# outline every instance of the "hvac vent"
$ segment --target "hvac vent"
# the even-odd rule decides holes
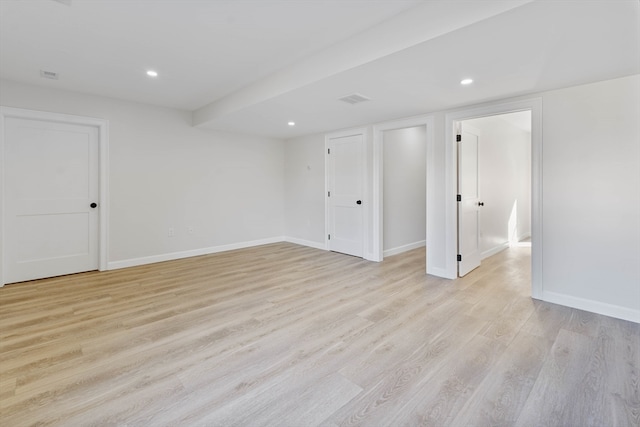
[[[342,101],[352,105],[366,101],[370,100],[371,99],[363,95],[356,93],[337,99],[340,101]]]
[[[40,70],[40,76],[44,78],[52,79],[57,80],[58,78],[58,74],[57,72],[42,70]]]

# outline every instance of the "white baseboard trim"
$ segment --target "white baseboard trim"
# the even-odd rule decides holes
[[[636,323],[640,323],[640,310],[636,310],[629,308],[600,302],[548,291],[543,291],[542,298],[543,301],[549,302],[578,309],[628,321]]]
[[[531,238],[531,232],[527,232],[520,236],[519,235],[518,241],[522,241],[522,240]]]
[[[322,243],[291,237],[285,236],[283,241],[287,242],[300,245],[323,250],[327,250],[327,249],[324,242]]]
[[[528,232],[519,237],[518,240],[513,246],[518,247],[531,247],[531,241],[523,242],[523,240],[531,238],[531,234],[532,233]]]
[[[481,259],[485,259],[498,253],[509,248],[510,247],[509,242],[506,242],[502,244],[481,253]]]
[[[235,243],[231,244],[172,253],[143,257],[125,260],[108,262],[108,270],[112,270],[155,263],[180,259],[191,257],[204,255],[257,246],[285,241],[285,237],[274,237],[270,238]]]
[[[404,252],[422,247],[426,246],[426,240],[420,241],[401,246],[395,248],[389,249],[383,251],[383,257],[396,255]]]

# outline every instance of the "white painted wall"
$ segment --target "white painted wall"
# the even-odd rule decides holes
[[[463,125],[470,125],[480,130],[481,136],[479,143],[479,184],[480,198],[484,205],[480,210],[480,248],[483,259],[494,254],[525,237],[531,236],[531,219],[530,215],[531,203],[531,134],[515,126],[500,116],[491,116],[463,121]]]
[[[409,128],[383,131],[383,247],[385,256],[400,253],[417,247],[424,246],[426,233],[426,126],[417,126]]]
[[[640,322],[640,149],[640,74],[628,77],[531,95],[543,98],[543,196],[542,203],[543,299],[587,310]],[[448,278],[454,262],[448,259],[448,254],[455,256],[456,248],[452,246],[447,232],[455,227],[455,212],[447,202],[446,188],[454,188],[448,165],[455,161],[447,157],[447,141],[445,137],[445,112],[432,113],[435,143],[432,156],[427,165],[428,206],[427,228],[429,232],[432,272]],[[303,227],[287,227],[287,236],[304,236]],[[304,169],[296,169],[298,173],[288,174],[288,180],[304,177]],[[324,219],[323,213],[312,228],[323,229]],[[317,162],[323,161],[323,151],[307,148],[317,154]],[[324,183],[315,182],[316,192],[323,193]],[[320,146],[324,143],[319,137],[307,143]],[[304,138],[287,141],[287,152],[294,143]],[[298,200],[287,200],[287,207],[298,204]],[[296,198],[296,193],[290,192],[286,195]],[[521,97],[506,101],[526,99]]]
[[[544,236],[543,267],[544,299],[595,311],[609,309],[640,323],[640,75],[623,78],[544,93],[543,124],[544,149],[543,154],[543,228]]]
[[[30,86],[8,81],[0,81],[0,105],[109,119],[110,147],[110,211],[109,260],[112,266],[122,266],[208,252],[231,247],[281,239],[284,232],[284,145],[282,141],[215,132],[191,127],[189,112],[150,106],[112,99]],[[175,228],[175,237],[168,237],[168,227]],[[190,225],[194,230],[193,235],[186,232]]]
[[[531,150],[531,132],[525,132],[522,143],[514,147],[516,151],[515,157],[517,165],[519,163],[517,178],[518,185],[517,192],[518,207],[517,214],[517,230],[516,237],[518,241],[531,237],[532,226],[531,223],[531,207],[532,201],[531,189],[532,185],[531,176],[532,161]]]
[[[111,226],[109,260],[116,261],[187,252],[199,249],[278,238],[284,234],[285,207],[298,209],[306,216],[302,223],[287,224],[286,236],[314,241],[324,226],[324,204],[317,199],[305,202],[303,196],[309,193],[324,195],[324,182],[310,177],[305,188],[294,188],[286,181],[309,177],[309,170],[295,165],[301,160],[315,168],[324,163],[323,137],[300,138],[286,142],[212,132],[190,127],[188,112],[161,108],[2,81],[0,87],[0,105],[104,118],[110,121]],[[628,77],[537,94],[543,99],[543,222],[542,237],[544,299],[550,301],[640,322],[640,133],[640,74]],[[448,157],[445,135],[445,112],[432,113],[435,144],[427,168],[429,213],[426,225],[430,233],[431,269],[446,275],[451,262],[447,255],[456,253],[446,234],[455,227],[454,215],[445,190],[453,187],[448,167],[454,160]],[[368,136],[368,170],[372,171],[371,140]],[[176,227],[176,238],[167,238],[168,226]],[[195,235],[185,235],[184,227],[194,225]],[[293,147],[301,140],[303,147]]]
[[[431,274],[443,277],[456,277],[450,274],[449,264],[457,265],[457,261],[449,259],[448,255],[453,252],[457,254],[457,247],[450,247],[451,241],[448,237],[448,231],[451,227],[456,225],[455,216],[456,212],[447,210],[447,187],[455,188],[454,182],[448,183],[453,178],[447,174],[446,162],[454,163],[457,159],[448,159],[445,140],[445,112],[438,112],[433,114],[434,132],[434,144],[432,158],[427,160],[427,228],[428,238],[427,251],[431,253],[431,263],[427,267]]]
[[[325,163],[324,148],[325,138],[323,134],[317,134],[285,141],[285,168],[284,183],[285,205],[285,234],[290,241],[313,247],[325,248],[325,196],[324,192],[325,180]]]

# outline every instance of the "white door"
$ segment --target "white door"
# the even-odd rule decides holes
[[[480,208],[482,204],[480,200],[478,176],[479,172],[478,163],[478,155],[480,132],[468,125],[461,124],[461,139],[458,143],[458,193],[459,197],[458,206],[458,252],[460,256],[458,268],[459,276],[463,276],[479,266],[481,262],[479,220]]]
[[[362,134],[329,139],[328,164],[328,217],[329,231],[328,242],[329,250],[359,257],[363,257],[363,191],[364,143]]]
[[[7,118],[5,122],[5,216],[6,223],[5,250],[5,282],[10,283],[98,269],[99,264],[98,241],[99,162],[98,129],[88,126],[13,118]]]

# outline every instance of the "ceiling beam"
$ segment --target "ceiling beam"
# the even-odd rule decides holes
[[[191,114],[194,127],[206,125],[227,114],[238,111],[300,88],[403,50],[480,21],[487,19],[533,1],[534,0],[502,0],[500,1],[482,1],[426,2],[401,13],[386,21],[332,46],[196,110]]]

